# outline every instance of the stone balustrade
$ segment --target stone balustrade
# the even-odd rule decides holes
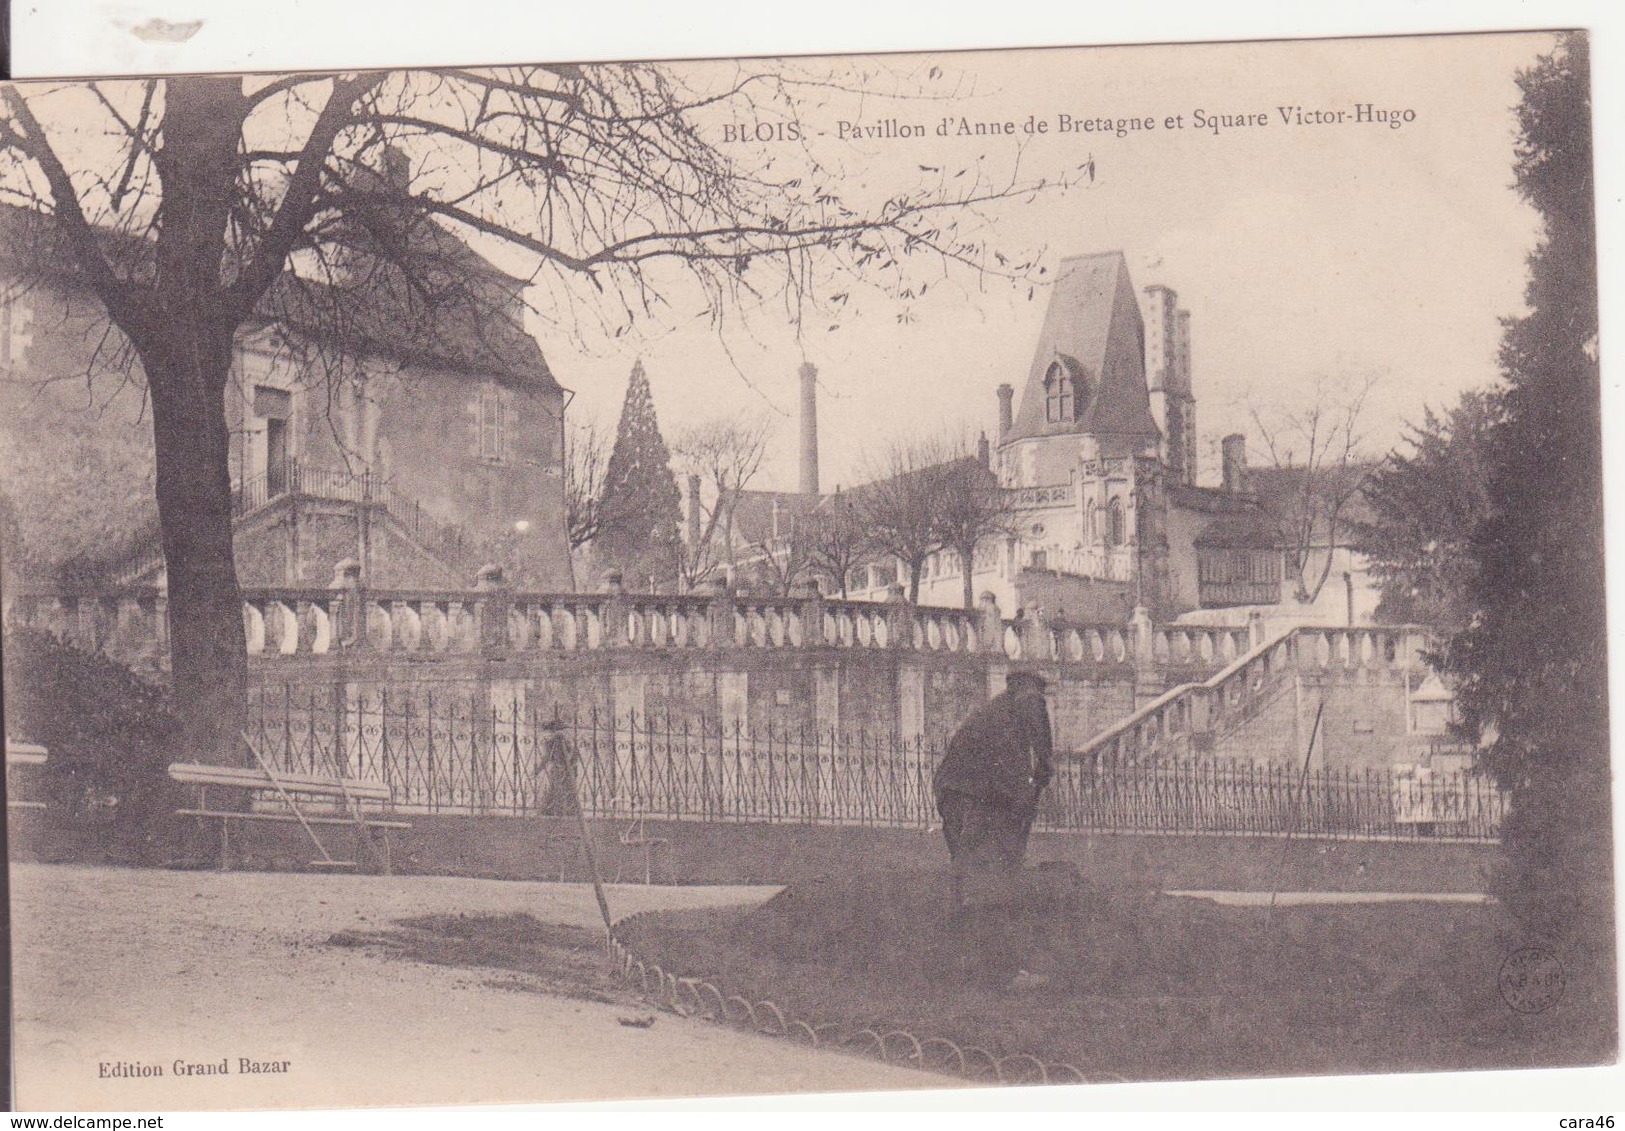
[[[1300,629],[1260,655],[1259,627],[1154,626],[1144,615],[1129,623],[1100,624],[1004,618],[989,594],[975,611],[910,605],[897,592],[885,603],[827,599],[810,587],[791,597],[742,596],[720,586],[690,596],[635,594],[613,585],[598,593],[552,594],[514,591],[495,570],[484,571],[473,589],[437,591],[374,590],[343,570],[332,587],[256,588],[242,591],[247,652],[261,661],[351,653],[407,658],[456,655],[485,656],[606,650],[785,649],[878,649],[980,655],[996,662],[1021,661],[1070,666],[1205,671],[1224,666],[1222,687],[1188,685],[1177,706],[1132,719],[1133,725],[1166,731],[1170,712],[1193,710],[1202,701],[1213,714],[1284,646],[1295,664],[1329,668],[1413,662],[1415,630],[1379,628]],[[6,602],[6,624],[43,628],[88,650],[103,652],[139,668],[161,668],[167,653],[167,604],[163,591],[149,588],[106,594],[16,593]]]
[[[1356,673],[1389,676],[1425,668],[1426,630],[1415,626],[1373,627],[1296,627],[1237,655],[1247,636],[1246,630],[1159,628],[1150,633],[1153,660],[1160,664],[1188,656],[1208,658],[1229,654],[1236,658],[1208,679],[1172,688],[1081,747],[1078,756],[1139,760],[1177,758],[1208,752],[1195,744],[1235,728],[1255,713],[1279,690],[1283,677],[1301,675],[1324,677]]]

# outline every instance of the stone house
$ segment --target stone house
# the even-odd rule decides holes
[[[369,218],[369,237],[391,245],[387,263],[359,239],[341,277],[286,275],[269,296],[263,316],[240,332],[227,395],[239,578],[244,585],[327,586],[340,562],[354,562],[371,584],[413,588],[466,587],[482,564],[495,563],[525,587],[558,591],[573,589],[564,514],[564,414],[567,396],[523,322],[523,281],[510,277],[429,218],[404,211],[399,217]],[[41,582],[71,579],[86,584],[163,585],[153,494],[151,438],[138,364],[34,213],[0,209],[0,331],[0,441],[6,450],[0,478],[31,573]],[[404,189],[408,173],[400,160],[383,175]],[[74,532],[61,537],[63,513]]]

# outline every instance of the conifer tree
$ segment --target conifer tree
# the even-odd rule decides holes
[[[1528,315],[1507,321],[1501,354],[1500,418],[1487,433],[1489,516],[1473,538],[1472,624],[1451,641],[1446,662],[1460,682],[1459,700],[1468,726],[1492,739],[1487,766],[1512,794],[1512,808],[1501,830],[1506,861],[1497,878],[1497,894],[1530,936],[1555,944],[1567,970],[1574,1004],[1613,1026],[1613,910],[1600,395],[1588,49],[1584,33],[1569,33],[1552,53],[1518,76],[1524,99],[1518,111],[1517,188],[1544,218],[1543,239],[1529,260]]]
[[[634,365],[605,476],[603,497],[598,512],[598,534],[594,541],[595,561],[601,570],[620,570],[629,589],[672,592],[676,585],[681,555],[679,532],[681,517],[679,488],[670,466],[671,456],[659,428],[647,375],[640,360]]]

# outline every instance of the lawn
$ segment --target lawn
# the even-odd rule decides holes
[[[639,917],[621,930],[622,941],[640,957],[679,975],[706,978],[730,995],[773,1002],[790,1017],[943,1038],[1003,1057],[1017,1053],[1075,1066],[1089,1076],[1139,1080],[1578,1065],[1612,1061],[1615,1044],[1612,989],[1567,970],[1562,993],[1535,1013],[1515,1011],[1502,996],[1502,963],[1525,942],[1493,905],[1406,902],[1256,908],[1118,889],[1096,890],[1065,868],[1032,871],[1017,891],[979,892],[968,912],[950,914],[946,878],[939,873],[854,875],[795,885],[760,907],[658,913]]]

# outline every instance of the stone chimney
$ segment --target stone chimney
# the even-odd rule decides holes
[[[810,363],[803,362],[799,370],[801,385],[801,409],[800,494],[816,497],[819,493],[818,448],[816,406],[816,386],[817,368]]]
[[[697,474],[690,474],[687,480],[688,496],[686,522],[688,545],[691,551],[699,544],[701,529],[701,477]]]
[[[977,445],[977,460],[983,468],[990,468],[990,444],[985,432],[979,434]]]
[[[1247,467],[1246,440],[1244,434],[1231,434],[1224,437],[1221,442],[1222,464],[1222,487],[1225,492],[1235,494],[1244,492]]]
[[[999,434],[1001,442],[1005,439],[1013,426],[1013,402],[1014,390],[1012,385],[1006,383],[998,386],[997,393],[999,404]]]

